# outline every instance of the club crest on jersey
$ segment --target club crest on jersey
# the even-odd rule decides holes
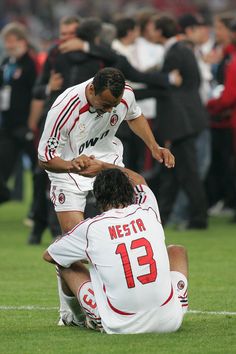
[[[180,280],[177,284],[177,288],[180,290],[182,290],[183,289],[185,285],[184,281]]]
[[[65,194],[64,193],[60,193],[58,197],[58,199],[60,204],[64,204],[65,200]]]
[[[117,125],[116,124],[118,121],[118,115],[117,114],[113,114],[110,119],[110,122],[111,126]]]
[[[58,139],[55,137],[50,137],[48,140],[47,144],[49,151],[54,151],[57,147],[59,143]]]

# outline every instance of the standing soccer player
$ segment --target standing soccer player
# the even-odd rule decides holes
[[[170,246],[166,248],[164,233],[161,223],[157,202],[153,194],[141,176],[129,170],[120,168],[108,168],[116,166],[98,162],[98,170],[103,170],[98,175],[94,183],[94,194],[98,205],[103,213],[96,217],[86,220],[75,227],[66,235],[50,246],[43,256],[46,261],[58,264],[64,283],[64,288],[67,293],[67,298],[73,305],[72,309],[76,314],[76,303],[81,306],[88,317],[107,333],[117,333],[174,332],[181,326],[183,318],[188,306],[187,289],[187,279],[188,273],[187,254],[184,248],[180,246]],[[85,259],[91,263],[90,273],[91,281],[89,274],[81,274],[77,267],[77,262]]]

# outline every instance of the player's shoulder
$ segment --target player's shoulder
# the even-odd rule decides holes
[[[131,85],[129,83],[125,82],[125,86],[124,90],[123,97],[127,96],[128,97],[133,97],[134,95],[133,89]]]
[[[70,107],[70,105],[76,104],[80,106],[82,106],[87,103],[87,101],[85,95],[85,83],[81,83],[83,84],[78,84],[70,87],[68,88],[59,95],[52,106],[51,109],[65,107]]]
[[[67,235],[78,233],[82,234],[81,233],[82,231],[86,232],[87,229],[91,222],[91,220],[94,218],[87,218],[81,221],[77,224],[68,232],[67,231]]]
[[[134,93],[132,87],[127,83],[125,83],[124,93],[123,94],[121,102],[122,103],[128,106],[132,104],[132,103],[135,99]]]
[[[150,188],[145,184],[139,184],[134,186],[135,202],[137,204],[144,204],[151,195],[152,199],[154,196],[154,195]]]

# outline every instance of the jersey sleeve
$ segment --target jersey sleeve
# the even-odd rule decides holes
[[[127,113],[125,119],[126,120],[132,120],[139,117],[142,113],[141,108],[137,105],[136,101],[135,96],[132,89],[129,85],[126,85],[124,95],[121,101],[122,101],[122,103],[126,105],[127,109]]]
[[[47,250],[56,263],[66,268],[70,267],[70,265],[78,261],[87,259],[86,251],[87,243],[86,237],[87,227],[87,223],[82,222],[76,226],[68,233],[60,239],[49,246]]]
[[[42,161],[48,161],[56,157],[60,157],[62,150],[65,145],[67,141],[70,128],[71,122],[74,121],[79,114],[77,108],[80,102],[80,100],[77,93],[71,94],[68,95],[66,90],[63,94],[58,97],[49,111],[46,120],[44,130],[39,143],[38,152],[38,158]]]
[[[157,215],[157,219],[161,222],[160,214],[158,204],[155,196],[151,189],[146,185],[137,185],[134,187],[135,195],[135,203],[138,204],[145,206],[150,207],[154,210]]]

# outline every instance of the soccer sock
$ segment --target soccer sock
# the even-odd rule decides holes
[[[69,315],[69,324],[72,322],[77,325],[84,325],[85,315],[82,310],[77,298],[74,296],[69,296],[63,293],[64,300],[71,311],[73,315],[73,316],[72,320]],[[63,318],[66,322],[67,317]]]
[[[182,307],[183,313],[186,313],[188,309],[188,283],[187,279],[182,273],[175,271],[171,271],[171,275],[172,283],[177,292],[178,296],[180,302]]]
[[[77,294],[77,298],[81,306],[81,307],[87,316],[94,321],[99,325],[101,326],[101,319],[98,310],[91,281],[87,281],[83,283],[82,284],[78,290]]]
[[[65,298],[65,295],[62,289],[61,277],[60,276],[58,273],[58,270],[56,266],[57,277],[58,287],[59,303],[60,307],[59,310],[60,316],[61,318],[64,313],[71,313],[70,307],[69,307]]]

